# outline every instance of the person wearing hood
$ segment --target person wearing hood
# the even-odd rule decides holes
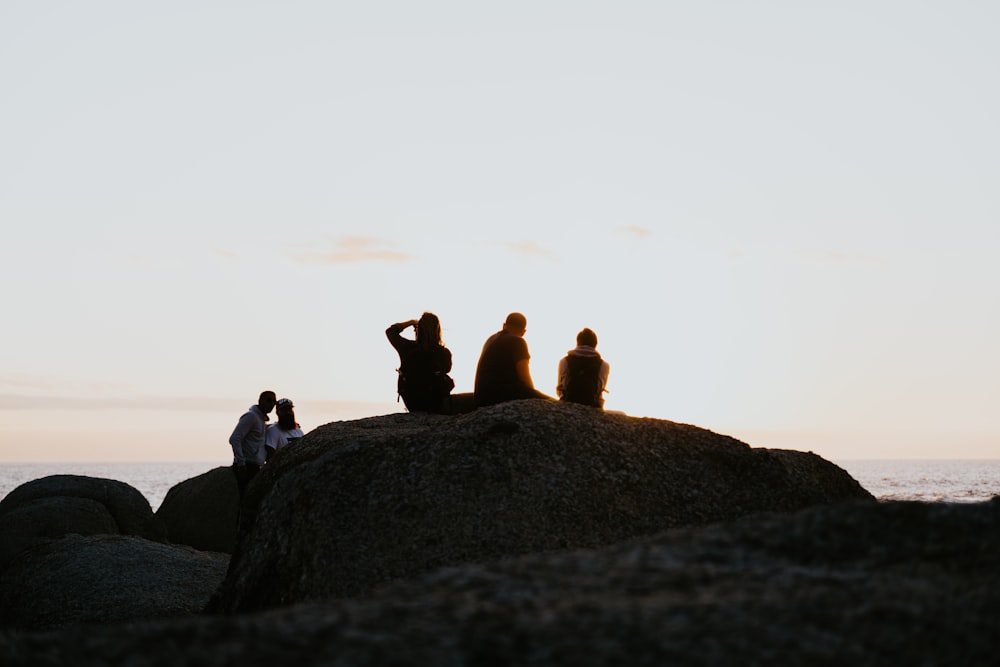
[[[257,404],[251,406],[239,420],[229,440],[234,455],[233,468],[236,478],[239,493],[241,500],[248,484],[265,462],[265,438],[268,415],[274,408],[276,403],[276,394],[272,391],[265,391],[260,394]]]
[[[603,398],[610,368],[608,362],[604,361],[596,350],[597,337],[594,331],[585,327],[576,337],[577,346],[568,352],[566,356],[560,360],[558,368],[557,396],[563,401],[603,408],[604,402]]]

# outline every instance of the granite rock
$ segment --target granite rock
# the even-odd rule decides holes
[[[988,503],[957,505],[921,503],[854,503],[821,505],[792,513],[765,513],[713,525],[679,528],[601,548],[531,554],[490,563],[445,568],[384,587],[363,598],[332,600],[243,615],[191,618],[102,627],[74,626],[57,633],[0,633],[0,661],[7,667],[71,664],[84,666],[189,664],[209,666],[294,664],[309,666],[510,665],[814,665],[983,665],[996,663],[996,630],[1000,621],[1000,498]]]
[[[66,534],[113,534],[132,535],[159,542],[167,541],[166,528],[153,513],[147,499],[135,488],[123,482],[113,480],[73,475],[52,475],[27,482],[17,487],[0,501],[0,572],[22,550]]]
[[[238,490],[232,468],[227,466],[213,469],[203,474],[179,483],[169,490],[156,513],[166,527],[169,539],[172,543],[188,545],[200,550],[232,554],[235,542],[239,502]]]
[[[212,610],[231,612],[264,609],[302,602],[363,595],[388,582],[408,578],[445,566],[489,561],[526,553],[605,545],[680,526],[701,525],[768,511],[790,512],[812,505],[853,501],[876,502],[847,472],[811,453],[755,449],[732,438],[690,425],[612,414],[577,405],[531,400],[507,403],[458,416],[399,414],[322,426],[274,458],[248,487],[237,544],[227,578],[212,602]]]
[[[14,628],[35,630],[58,627],[75,623],[107,623],[189,615],[200,612],[225,575],[229,556],[159,543],[136,537],[116,535],[79,536],[68,535],[59,539],[48,540],[22,552],[0,575],[0,624]]]

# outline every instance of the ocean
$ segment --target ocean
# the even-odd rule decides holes
[[[835,462],[880,500],[906,500],[961,503],[985,501],[1000,493],[1000,459],[978,459],[974,460],[856,460]],[[56,463],[7,463],[0,467],[0,499],[24,482],[53,474],[71,474],[114,479],[130,484],[142,493],[155,511],[172,486],[222,465],[203,462],[170,462]]]

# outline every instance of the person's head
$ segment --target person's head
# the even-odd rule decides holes
[[[290,430],[297,427],[295,418],[293,402],[287,398],[283,398],[277,401],[276,406],[277,423],[279,427],[284,430]]]
[[[275,392],[268,390],[261,392],[258,401],[258,406],[264,414],[269,414],[275,406],[276,402],[276,396]]]
[[[597,337],[595,332],[588,328],[584,328],[577,334],[576,341],[578,346],[587,346],[596,348],[597,344]]]
[[[425,348],[430,348],[442,344],[441,337],[441,328],[439,319],[435,314],[428,312],[424,312],[420,318],[415,329],[416,333],[416,342]]]
[[[503,326],[503,330],[508,333],[518,336],[523,336],[526,331],[526,317],[522,314],[518,312],[512,312],[507,317]]]

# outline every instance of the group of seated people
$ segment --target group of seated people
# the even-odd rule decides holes
[[[392,324],[386,330],[386,337],[399,354],[400,362],[397,386],[398,394],[410,412],[418,411],[445,414],[461,411],[452,400],[451,392],[455,385],[449,374],[452,367],[451,351],[442,344],[440,320],[432,313],[426,312],[418,319]],[[548,400],[553,398],[535,389],[529,370],[530,355],[524,337],[527,322],[523,314],[515,312],[508,315],[500,331],[490,336],[484,343],[477,367],[473,393],[474,407],[481,407],[513,400],[534,398]],[[585,328],[578,333],[575,347],[559,362],[556,392],[560,400],[603,408],[609,365],[596,350],[597,336],[591,329]],[[403,338],[402,332],[411,326],[415,331],[414,339]]]
[[[398,352],[400,360],[397,389],[408,411],[448,414],[465,411],[465,406],[457,406],[451,394],[455,384],[449,374],[452,367],[452,354],[442,343],[440,321],[434,313],[425,312],[419,319],[396,323],[385,329],[388,340]],[[525,341],[526,317],[516,312],[508,315],[501,329],[485,341],[476,370],[472,409],[518,399],[556,400],[535,389],[529,370],[529,351]],[[278,400],[274,391],[265,391],[240,419],[230,438],[234,459],[233,466],[241,498],[251,479],[275,452],[302,437],[303,433],[296,420],[292,400],[285,398]],[[584,328],[577,336],[577,345],[559,362],[556,392],[560,400],[603,408],[609,365],[596,350],[597,336],[590,328]],[[400,334],[411,326],[415,332],[414,339],[405,338]],[[268,425],[268,414],[276,409],[277,423]]]

